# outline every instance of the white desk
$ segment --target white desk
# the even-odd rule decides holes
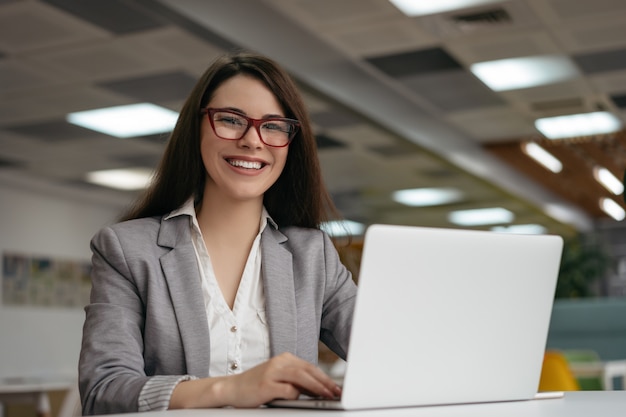
[[[285,417],[332,417],[336,416],[349,417],[622,417],[626,416],[626,391],[578,391],[566,393],[564,398],[556,399],[498,403],[407,408],[397,409],[351,411],[344,412],[324,410],[266,409],[223,409],[201,410],[177,410],[157,412],[142,413],[140,417],[268,417],[272,416]],[[116,417],[128,417],[127,413]]]
[[[13,378],[11,379],[0,379],[0,417],[3,417],[4,403],[25,403],[34,405],[38,416],[41,417],[50,417],[50,404],[48,396],[48,392],[52,391],[69,390],[75,385],[75,382],[69,381],[62,381],[28,378]]]

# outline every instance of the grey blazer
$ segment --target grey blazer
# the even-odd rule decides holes
[[[87,306],[79,365],[79,384],[84,414],[120,413],[137,411],[139,393],[149,377],[166,375],[176,379],[183,375],[208,377],[210,336],[201,288],[201,278],[191,238],[189,216],[183,215],[164,220],[156,217],[133,220],[107,227],[98,232],[91,241],[92,257],[92,282],[91,303]],[[280,229],[269,219],[261,238],[262,262],[262,277],[266,300],[266,313],[269,327],[271,355],[289,352],[313,363],[317,362],[319,339],[345,360],[348,346],[356,289],[350,273],[341,263],[329,236],[319,230],[298,228]]]

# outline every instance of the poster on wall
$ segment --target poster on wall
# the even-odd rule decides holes
[[[23,254],[4,252],[2,258],[2,306],[57,307],[81,308],[89,303],[89,294],[91,287],[90,275],[91,263],[83,261],[76,261],[40,256],[30,256]]]

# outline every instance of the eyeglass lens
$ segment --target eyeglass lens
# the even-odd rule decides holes
[[[297,127],[297,122],[281,119],[253,120],[234,112],[217,110],[209,112],[210,118],[212,112],[212,125],[217,136],[224,139],[237,140],[243,137],[246,133],[250,124],[254,125],[264,143],[271,146],[284,146],[289,143]]]

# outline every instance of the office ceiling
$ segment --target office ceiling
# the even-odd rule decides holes
[[[301,84],[315,126],[325,178],[339,208],[347,218],[369,224],[378,222],[454,228],[448,219],[449,211],[468,208],[503,207],[515,213],[515,224],[541,224],[550,232],[564,235],[617,223],[598,209],[599,197],[609,197],[625,207],[622,196],[614,196],[592,180],[592,168],[600,163],[621,178],[626,167],[625,133],[548,142],[534,128],[535,118],[606,109],[626,122],[626,2],[619,0],[512,0],[463,10],[415,18],[405,16],[386,0],[118,0],[96,1],[44,0],[0,0],[0,182],[121,207],[129,203],[136,193],[111,190],[86,183],[86,172],[110,168],[155,167],[167,139],[163,134],[122,140],[67,124],[65,116],[68,112],[148,101],[177,111],[197,78],[217,55],[236,47],[265,53],[283,64]],[[571,59],[581,75],[558,84],[496,93],[490,90],[468,71],[470,63],[529,55],[560,55]],[[412,209],[390,200],[393,190],[417,187],[453,187],[462,190],[464,199],[451,205]],[[549,172],[521,153],[520,142],[537,141],[563,159],[564,169],[559,175]]]

